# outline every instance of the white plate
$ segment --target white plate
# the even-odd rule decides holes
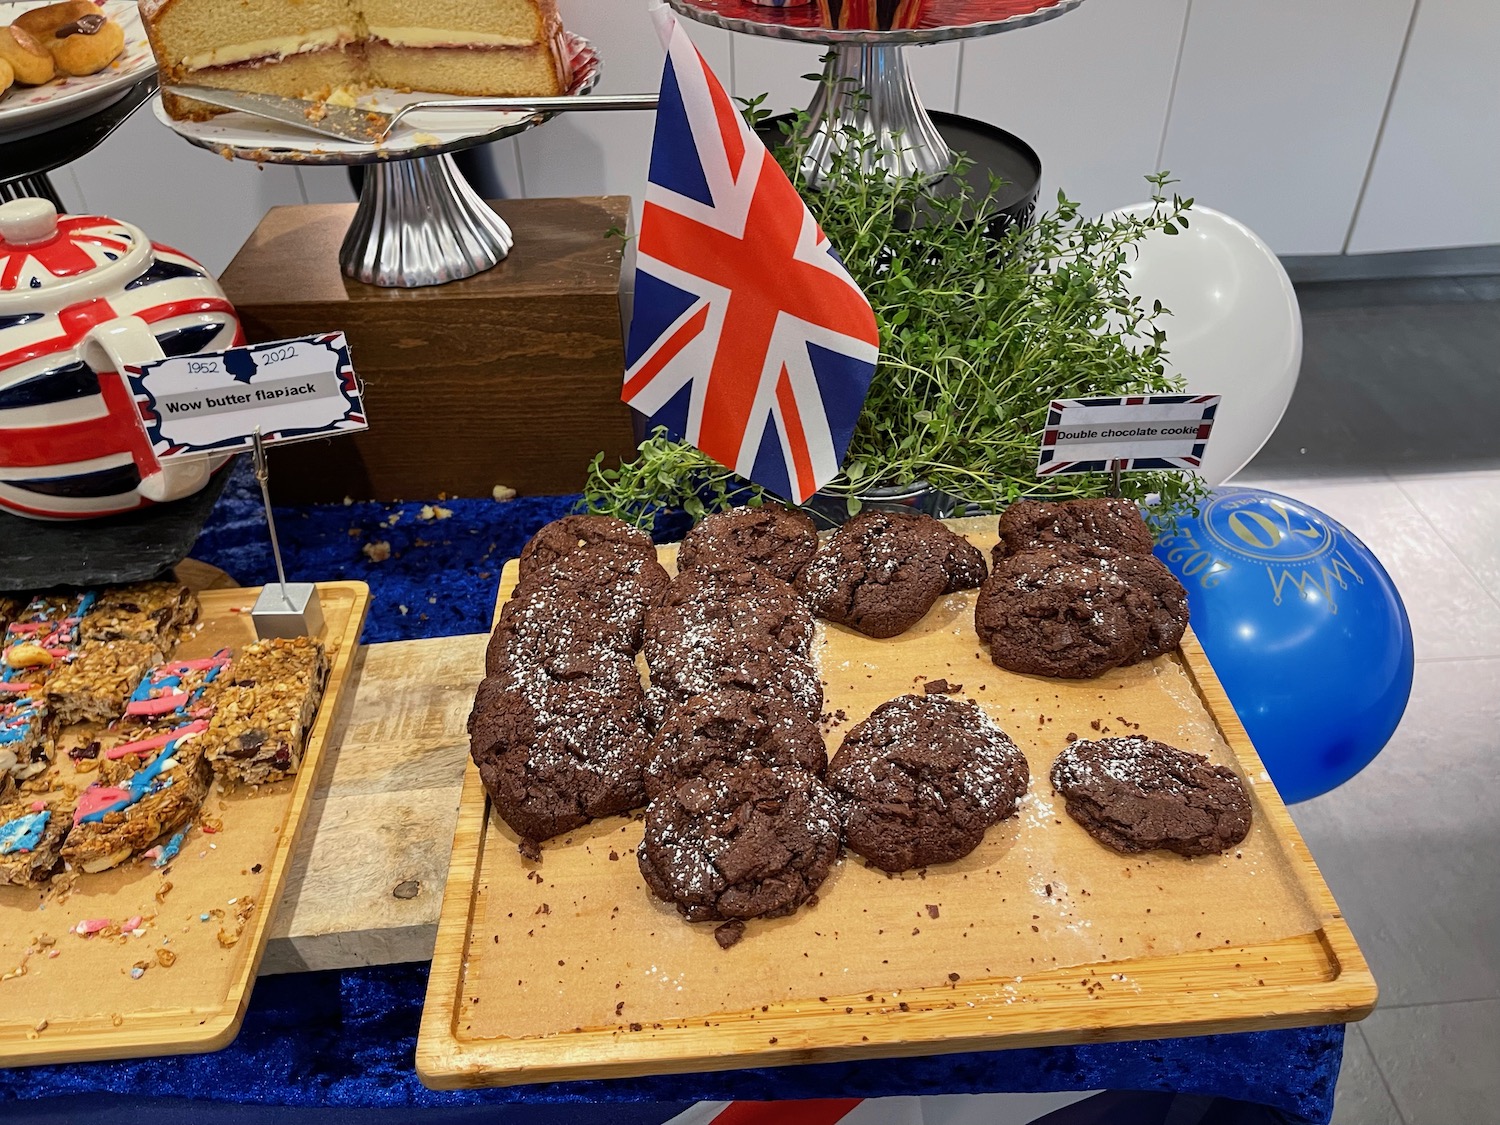
[[[62,76],[40,86],[12,85],[0,98],[0,141],[11,141],[77,120],[123,96],[125,90],[154,71],[156,64],[135,3],[130,0],[103,0],[103,13],[120,25],[125,34],[125,45],[120,56],[100,72],[83,77]],[[45,6],[49,0],[22,0],[22,2],[0,4],[0,24],[7,25],[24,12]]]
[[[159,94],[151,103],[157,118],[192,143],[247,159],[317,163],[342,163],[377,151],[374,145],[346,141],[296,129],[292,126],[235,111],[221,114],[206,121],[178,121],[167,116]],[[529,114],[486,111],[460,111],[425,113],[419,111],[401,120],[390,140],[379,149],[394,156],[419,155],[472,141],[496,131],[514,128],[528,121]],[[417,101],[446,100],[446,95],[378,89],[356,99],[358,107],[390,112]]]
[[[516,133],[538,122],[536,115],[489,110],[417,112],[401,120],[393,136],[380,146],[341,140],[237,111],[224,113],[205,121],[180,121],[168,117],[159,94],[151,104],[158,119],[191,143],[235,158],[275,163],[354,164],[436,154]],[[565,31],[562,45],[568,52],[572,81],[567,94],[582,95],[592,90],[599,80],[599,59],[591,43]],[[448,100],[450,95],[415,92],[402,92],[381,88],[357,98],[357,106],[390,113],[417,101]]]

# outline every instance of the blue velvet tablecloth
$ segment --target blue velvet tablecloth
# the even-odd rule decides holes
[[[264,1107],[347,1107],[350,1121],[406,1120],[400,1109],[427,1108],[416,1120],[442,1121],[468,1107],[571,1102],[575,1110],[557,1120],[588,1121],[576,1103],[616,1102],[596,1119],[621,1124],[670,1117],[670,1105],[698,1100],[870,1097],[918,1094],[1084,1090],[1162,1090],[1230,1098],[1271,1107],[1290,1121],[1322,1124],[1330,1119],[1343,1042],[1341,1025],[1297,1030],[720,1072],[695,1075],[525,1086],[491,1091],[433,1092],[421,1086],[413,1069],[413,1054],[428,966],[404,965],[266,978],[257,983],[241,1033],[228,1049],[209,1055],[13,1069],[0,1074],[0,1103],[108,1108],[112,1103],[180,1105],[174,1098]],[[570,498],[525,498],[509,502],[449,500],[423,520],[422,504],[384,505],[365,503],[277,511],[289,579],[358,579],[370,583],[373,596],[365,643],[487,631],[501,568],[539,526],[569,510]],[[255,483],[238,470],[194,552],[195,558],[220,566],[243,584],[260,584],[275,577]],[[390,555],[374,562],[363,548],[388,543]]]

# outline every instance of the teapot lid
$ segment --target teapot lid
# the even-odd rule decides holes
[[[59,216],[54,205],[45,199],[23,198],[0,204],[0,304],[7,298],[64,287],[71,289],[105,280],[105,276],[115,273],[117,263],[150,254],[150,247],[138,229],[103,216]]]

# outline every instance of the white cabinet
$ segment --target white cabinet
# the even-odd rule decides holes
[[[1022,137],[1037,150],[1043,164],[1042,207],[1051,206],[1060,187],[1094,213],[1140,201],[1150,194],[1143,177],[1158,170],[1158,152],[1167,117],[1171,83],[1189,0],[1091,0],[1075,10],[1042,25],[965,43],[958,112],[1000,126]]]
[[[1495,0],[1424,0],[1418,11],[1356,225],[1348,247],[1351,252],[1392,251],[1500,243],[1500,213],[1496,186],[1500,181],[1500,3]]]
[[[69,210],[101,213],[140,225],[150,236],[199,260],[216,274],[222,270],[271,206],[306,202],[297,172],[290,167],[228,160],[188,144],[158,122],[146,104],[101,146],[54,180]]]
[[[1284,255],[1384,251],[1500,242],[1500,210],[1492,201],[1500,173],[1500,0],[1422,0],[1370,0],[1090,0],[1056,20],[1001,35],[907,50],[908,62],[929,108],[956,111],[1015,132],[1037,149],[1044,165],[1042,206],[1050,205],[1060,186],[1092,213],[1138,201],[1148,192],[1142,176],[1165,167],[1182,181],[1180,190],[1245,222]],[[225,161],[175,138],[144,108],[97,151],[54,177],[68,207],[119,215],[220,270],[272,204],[351,200],[344,169],[275,167]],[[648,112],[570,114],[489,150],[509,195],[642,194],[655,118]],[[733,95],[765,94],[776,111],[807,106],[814,90],[801,76],[820,71],[820,47],[738,35],[685,20],[684,25]],[[662,56],[647,0],[558,0],[566,26],[596,43],[604,59],[601,93],[649,92],[658,88]]]
[[[1193,0],[1162,159],[1197,200],[1247,223],[1281,254],[1337,254],[1343,250],[1370,161],[1415,0],[1254,0]]]

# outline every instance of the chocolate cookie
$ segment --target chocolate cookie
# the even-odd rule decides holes
[[[583,551],[605,544],[619,546],[640,555],[655,557],[655,549],[649,534],[616,518],[598,515],[568,515],[545,525],[524,546],[519,557],[519,573],[522,579],[538,570],[551,565],[576,552]]]
[[[549,662],[561,654],[589,649],[604,649],[629,657],[639,648],[645,611],[637,613],[630,603],[603,612],[566,587],[531,590],[522,597],[511,599],[502,606],[501,615],[492,633],[486,656],[487,673],[492,674],[509,664]]]
[[[874,638],[888,638],[901,634],[918,622],[949,587],[948,563],[951,533],[934,519],[902,512],[866,511],[854,517],[827,540],[797,580],[797,588],[818,616],[847,626]]]
[[[1131,555],[1100,549],[1088,552],[1101,560],[1101,565],[1117,574],[1126,581],[1131,590],[1131,605],[1146,624],[1146,640],[1139,657],[1126,662],[1133,663],[1137,659],[1152,659],[1177,648],[1189,622],[1189,610],[1186,590],[1168,567],[1153,555]]]
[[[763,600],[734,595],[721,600],[707,599],[682,605],[653,607],[646,615],[642,645],[648,664],[654,668],[670,661],[674,654],[693,649],[731,650],[747,646],[759,649],[771,646],[804,658],[809,654],[817,626],[808,608],[795,597]]]
[[[687,780],[653,799],[646,814],[643,842],[638,851],[639,866],[650,891],[659,899],[673,903],[688,921],[733,920],[789,915],[810,899],[827,875],[839,851],[839,818],[833,798],[815,775],[798,769],[734,768],[713,765],[704,775]]]
[[[1151,622],[1145,595],[1132,595],[1130,583],[1115,570],[1082,553],[1064,550],[1035,549],[1000,558],[975,603],[975,628],[997,666],[1016,672],[1065,678],[1088,678],[1140,657],[1148,645]]]
[[[708,516],[693,528],[683,540],[678,557],[679,571],[704,570],[712,571],[752,569],[764,571],[785,581],[792,582],[816,553],[818,546],[816,525],[806,513],[770,503],[756,507],[738,508]]]
[[[481,683],[469,722],[471,755],[498,814],[524,841],[537,842],[578,827],[595,818],[621,813],[645,804],[642,773],[649,742],[639,707],[626,705],[567,684],[517,689],[492,676]]]
[[[1050,773],[1054,790],[1064,797],[1068,814],[1099,842],[1127,854],[1163,848],[1188,857],[1224,852],[1245,840],[1252,822],[1252,804],[1240,778],[1230,769],[1212,763],[1206,758],[1144,737],[1076,740],[1056,758]]]
[[[512,648],[506,644],[506,637],[498,630],[492,635],[486,656],[486,675],[518,690],[532,690],[564,685],[638,707],[644,705],[645,693],[639,669],[634,658],[609,648],[577,642],[542,651]]]
[[[847,846],[883,871],[898,872],[959,859],[977,848],[988,828],[1012,815],[1029,783],[1029,768],[1024,754],[976,704],[942,695],[904,696],[881,705],[862,723],[851,730],[828,767],[827,782],[840,802]]]
[[[749,597],[759,601],[793,602],[800,601],[799,595],[791,583],[782,580],[763,570],[746,567],[736,570],[700,570],[680,571],[672,580],[663,598],[662,604],[668,606],[688,605],[705,599],[722,600],[733,597]]]
[[[594,641],[625,651],[638,651],[646,609],[659,604],[671,580],[653,555],[642,555],[616,544],[602,544],[585,551],[576,552],[555,563],[538,568],[518,583],[510,601],[502,609],[502,622],[513,614],[544,611],[527,608],[532,599],[556,599],[549,611],[563,614],[567,620],[584,624],[594,632]]]
[[[1068,545],[1109,548],[1135,554],[1150,555],[1153,549],[1154,537],[1135,503],[1129,500],[1101,498],[1050,502],[1023,500],[1012,504],[1001,515],[998,528],[1001,541],[994,549],[994,558],[1038,548]]]
[[[944,592],[950,593],[977,588],[988,578],[989,570],[984,554],[966,539],[945,527],[944,529],[951,538],[949,550],[943,566],[949,579]]]
[[[812,719],[774,697],[729,688],[692,697],[679,706],[656,733],[645,768],[645,788],[651,798],[685,780],[702,773],[712,764],[798,768],[821,777],[827,766],[827,755],[819,729]]]
[[[809,662],[783,650],[768,646],[764,648],[745,648],[738,651],[699,649],[673,654],[671,661],[651,667],[651,686],[647,694],[647,712],[653,729],[659,729],[675,708],[695,696],[722,689],[736,689],[774,698],[814,722],[821,716],[823,701],[822,685],[817,672]]]

